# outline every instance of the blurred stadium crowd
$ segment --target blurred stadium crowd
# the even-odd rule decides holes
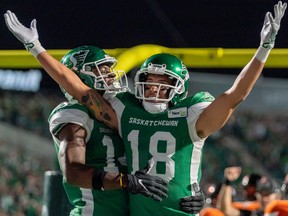
[[[55,169],[56,165],[47,163],[45,159],[39,155],[39,157],[31,156],[31,153],[23,145],[19,144],[19,147],[16,149],[7,142],[0,139],[0,215],[3,216],[9,215],[22,216],[37,216],[41,215],[43,200],[44,172],[48,170]],[[47,120],[49,115],[52,110],[61,100],[58,96],[54,94],[49,96],[42,93],[31,93],[21,92],[1,91],[0,96],[0,122],[8,123],[44,137],[50,138],[49,133]],[[15,136],[17,136],[17,131],[15,131]]]
[[[0,216],[7,216],[13,215],[18,216],[37,216],[41,215],[43,196],[43,192],[44,172],[49,169],[51,169],[51,164],[47,164],[47,161],[41,157],[32,157],[25,149],[25,147],[20,147],[16,149],[0,139]]]
[[[259,114],[249,111],[237,111],[231,118],[225,127],[208,139],[204,147],[203,173],[201,185],[205,193],[208,184],[216,184],[222,182],[224,169],[230,166],[242,166],[244,174],[253,172],[262,173],[281,182],[288,171],[288,148],[286,136],[288,129],[288,116],[272,114]],[[20,144],[17,150],[9,148],[9,143],[5,143],[0,139],[0,216],[13,215],[21,216],[24,215],[32,216],[40,215],[43,199],[43,186],[44,172],[52,168],[57,169],[56,164],[47,164],[43,158],[31,157],[24,147]],[[55,106],[65,98],[56,94],[15,92],[7,91],[0,91],[0,122],[5,122],[30,131],[50,139],[47,120],[50,113]]]

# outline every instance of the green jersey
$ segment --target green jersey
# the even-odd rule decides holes
[[[127,173],[127,168],[126,164],[123,164],[124,154],[124,146],[121,139],[118,135],[105,125],[97,121],[90,115],[88,110],[80,104],[64,102],[57,106],[52,112],[49,118],[50,131],[52,135],[57,153],[59,152],[59,141],[56,136],[59,130],[68,123],[71,123],[81,125],[87,131],[86,146],[86,164],[92,167],[115,173],[123,172]],[[74,216],[82,216],[86,215],[93,216],[115,216],[115,212],[119,215],[124,216],[128,216],[128,192],[121,190],[111,190],[103,191],[77,187],[67,184],[66,179],[63,177],[63,184],[68,197],[74,208],[69,215]]]
[[[168,198],[163,200],[163,202],[158,202],[140,195],[130,195],[130,211],[133,216],[163,215],[167,216],[172,215],[189,215],[179,210],[179,201],[183,196],[192,196],[192,183],[200,181],[201,175],[201,168],[202,150],[205,139],[198,138],[195,127],[195,123],[202,112],[214,99],[208,92],[200,92],[193,96],[185,99],[176,105],[164,112],[155,114],[151,114],[144,109],[140,101],[131,93],[120,93],[113,99],[110,102],[116,112],[118,120],[119,132],[122,137],[125,146],[128,168],[128,172],[132,173],[146,166],[149,161],[152,157],[155,163],[149,174],[158,176],[169,181],[169,189]]]

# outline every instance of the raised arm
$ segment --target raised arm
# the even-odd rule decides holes
[[[95,118],[103,122],[113,129],[117,130],[118,128],[117,118],[114,111],[108,102],[103,99],[103,98],[97,91],[90,88],[83,83],[75,73],[55,59],[42,47],[39,41],[39,37],[38,32],[36,26],[36,19],[32,20],[30,28],[23,26],[19,21],[15,14],[8,10],[4,15],[5,21],[8,28],[20,42],[22,42],[27,50],[36,58],[48,74],[71,95],[74,97],[91,111]]]
[[[52,57],[46,50],[37,55],[37,59],[48,74],[60,85],[70,94],[74,97],[81,103],[89,109],[91,113],[95,116],[96,119],[105,123],[106,125],[115,130],[118,130],[117,118],[114,111],[110,105],[96,90],[92,89],[84,84],[75,73],[74,73],[68,68]]]
[[[232,206],[232,186],[230,185],[231,183],[232,182],[238,179],[242,171],[241,167],[229,167],[224,170],[224,178],[225,180],[221,187],[217,200],[217,208],[221,210],[226,216],[238,216],[240,215],[240,211]]]
[[[197,132],[200,137],[206,137],[223,127],[239,103],[245,100],[245,99],[249,94],[260,75],[271,50],[274,46],[276,36],[280,28],[280,24],[281,20],[284,15],[287,5],[287,4],[280,1],[274,7],[274,19],[270,12],[266,13],[264,22],[261,33],[261,40],[260,45],[255,54],[249,63],[243,68],[241,72],[236,79],[232,87],[215,99],[203,112],[199,118],[196,124],[196,128]]]

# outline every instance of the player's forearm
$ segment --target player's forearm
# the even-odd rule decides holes
[[[231,89],[226,92],[231,94],[231,98],[232,106],[234,102],[236,105],[242,101],[247,97],[255,83],[261,73],[272,49],[274,48],[276,36],[280,28],[280,24],[283,16],[284,16],[287,7],[287,3],[282,3],[282,1],[278,1],[278,3],[274,5],[274,14],[267,12],[265,16],[263,26],[260,35],[260,45],[251,61],[246,65],[240,74],[237,78],[234,84]]]
[[[109,127],[118,132],[118,120],[114,110],[113,109],[109,103],[95,90],[90,89],[84,97],[83,95],[81,102],[84,106],[88,108],[92,114],[97,120],[102,122],[108,126]]]
[[[95,170],[95,169],[90,167],[83,164],[74,164],[67,168],[66,169],[66,173],[65,171],[64,175],[68,184],[83,188],[96,189],[95,186],[100,190],[103,188],[103,189],[108,190],[119,189],[121,188],[120,183],[120,175],[115,173],[107,173],[101,170],[97,170],[102,173],[97,177],[93,177]]]
[[[47,73],[60,85],[71,95],[88,108],[92,113],[96,119],[105,123],[110,127],[114,128],[118,127],[116,123],[111,120],[116,120],[116,115],[114,118],[114,112],[109,103],[106,102],[103,98],[97,91],[93,90],[84,84],[77,75],[65,66],[52,57],[48,52],[44,51],[37,55],[37,58]]]
[[[104,123],[110,127],[117,130],[118,125],[116,116],[114,111],[111,107],[109,103],[103,99],[103,98],[97,91],[92,89],[85,85],[75,73],[52,57],[46,50],[37,55],[37,59],[48,74],[60,85],[71,95],[90,110],[96,119]]]
[[[37,54],[37,59],[48,74],[61,86],[70,94],[78,100],[80,101],[83,96],[90,88],[83,83],[77,75],[65,66],[52,57],[46,50],[38,55]]]
[[[88,167],[84,165],[79,165],[75,164],[68,167],[66,167],[65,173],[63,170],[63,174],[68,184],[78,187],[84,188],[88,188],[92,189],[92,183],[91,178],[92,180],[92,174],[94,169],[90,167]]]
[[[227,216],[238,216],[240,215],[240,211],[232,206],[232,187],[228,185],[222,185],[218,198],[217,204],[217,208],[218,208]]]
[[[245,99],[250,93],[253,87],[261,74],[262,71],[264,67],[264,63],[261,62],[255,58],[253,58],[242,70],[241,72],[236,79],[233,85],[227,92],[229,96],[231,105],[231,107],[235,107],[240,103],[245,100]]]

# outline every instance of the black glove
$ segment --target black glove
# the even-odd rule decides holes
[[[189,196],[184,197],[180,199],[180,204],[179,202],[180,208],[180,210],[189,214],[196,214],[200,212],[203,208],[205,203],[205,196],[204,194],[197,183],[193,183],[192,186],[193,190],[195,193],[195,195]]]
[[[150,171],[151,167],[150,162],[149,165],[143,169],[138,171],[134,174],[123,175],[123,181],[124,189],[128,189],[126,190],[130,192],[133,194],[141,194],[147,197],[150,197],[155,200],[161,202],[163,198],[167,198],[168,189],[167,184],[168,186],[168,182],[161,178],[156,176],[152,176],[148,174],[146,174]],[[126,188],[125,188],[125,184],[126,184]]]

